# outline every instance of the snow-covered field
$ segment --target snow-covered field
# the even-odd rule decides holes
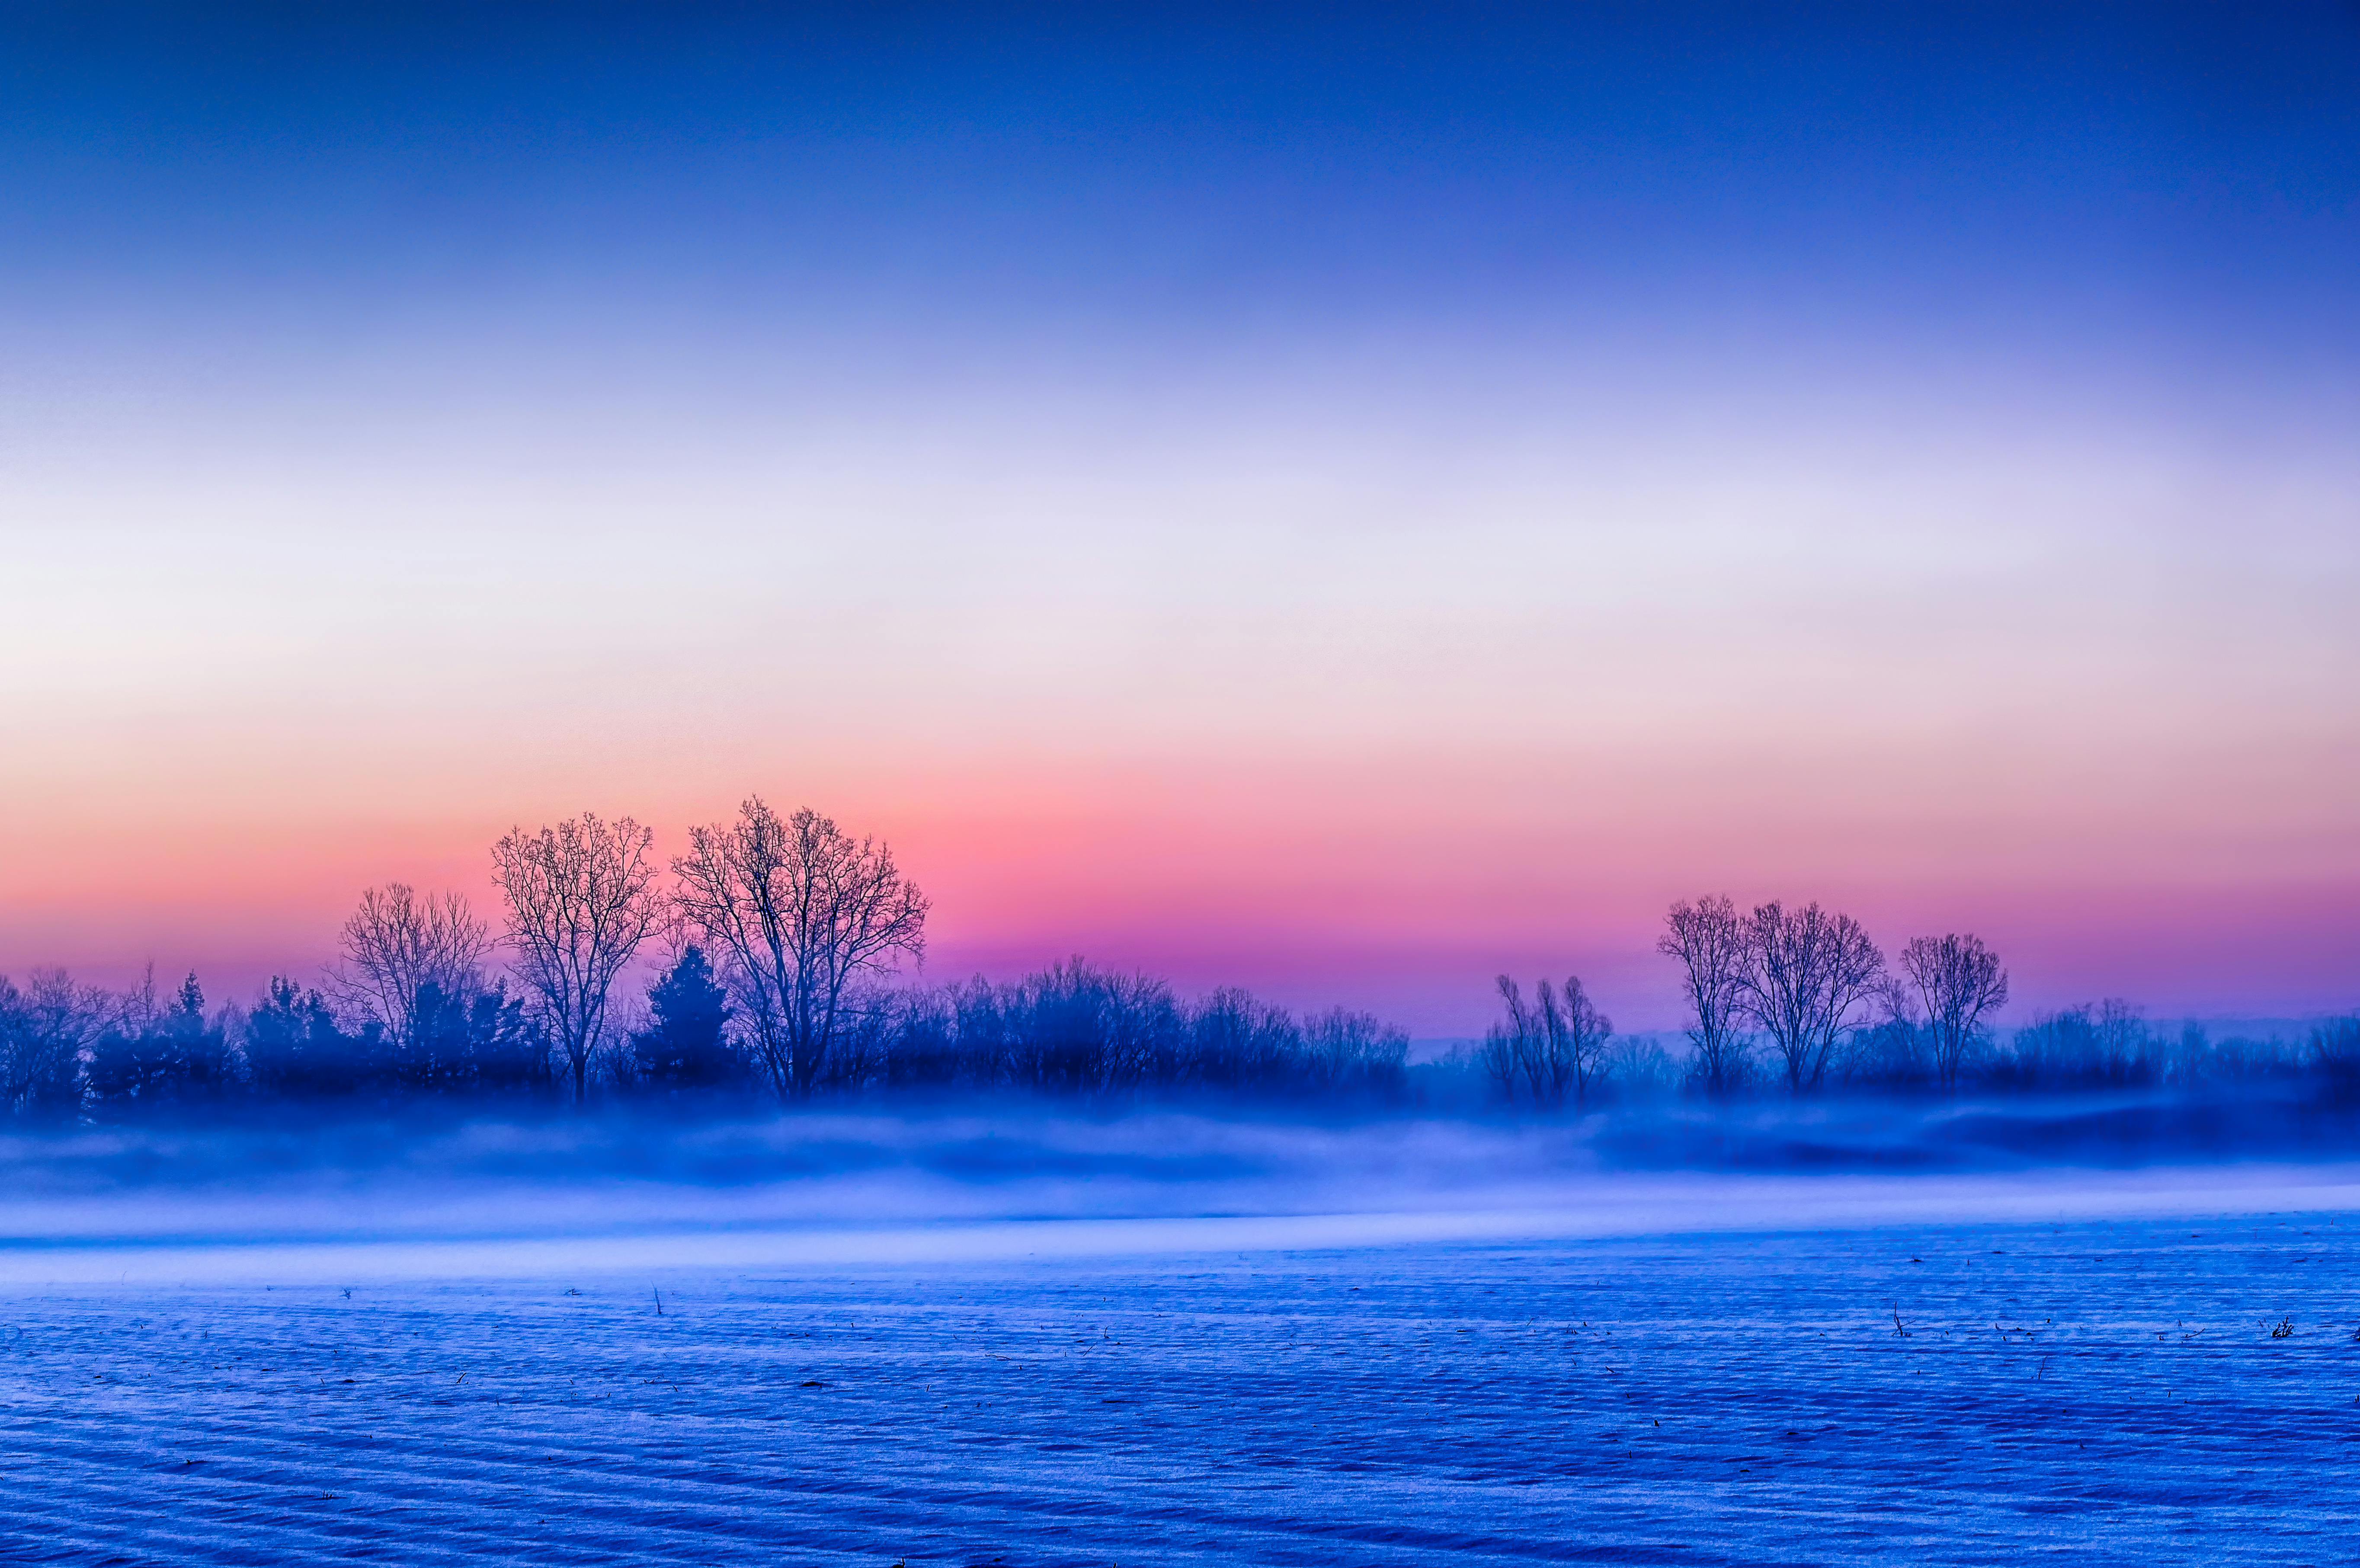
[[[1139,1212],[1046,1215],[1032,1185],[1012,1203],[814,1213],[828,1181],[475,1183],[476,1203],[364,1180],[323,1199],[317,1171],[256,1181],[261,1198],[135,1183],[18,1199],[0,1211],[0,1552],[10,1562],[1339,1563],[1477,1562],[2335,1563],[2360,1556],[2360,1190],[2350,1169],[2314,1166],[1902,1178],[1569,1175],[1384,1203],[1183,1213],[1178,1178]]]

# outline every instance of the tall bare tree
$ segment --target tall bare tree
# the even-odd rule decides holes
[[[663,914],[663,903],[653,888],[652,833],[627,817],[609,823],[588,812],[530,834],[517,827],[493,846],[495,875],[508,909],[508,943],[515,954],[515,970],[566,1060],[579,1105],[585,1102],[588,1065],[600,1041],[613,984],[651,934]]]
[[[482,986],[481,968],[493,944],[486,925],[474,914],[464,896],[453,892],[422,898],[407,883],[366,889],[341,933],[341,958],[328,972],[329,988],[342,1007],[379,1024],[396,1049],[406,1047],[416,1038],[421,994],[431,985],[448,1001],[469,999]]]
[[[1975,935],[1953,933],[1939,937],[1918,937],[1907,943],[1900,953],[1900,965],[1923,1007],[1943,1091],[1955,1092],[1963,1058],[1981,1034],[1983,1018],[2007,1001],[2008,977],[1996,954]]]
[[[1495,1083],[1503,1101],[1513,1102],[1517,1082],[1527,1074],[1534,1056],[1537,1020],[1524,1001],[1519,983],[1507,975],[1500,975],[1495,983],[1507,1012],[1507,1021],[1489,1026],[1479,1059],[1485,1075]]]
[[[1864,1020],[1884,973],[1883,956],[1857,921],[1848,916],[1825,912],[1816,902],[1791,912],[1775,900],[1758,906],[1745,922],[1747,964],[1744,974],[1744,1008],[1767,1031],[1784,1062],[1791,1093],[1821,1084],[1830,1057],[1845,1030]]]
[[[922,956],[928,900],[901,875],[888,847],[869,837],[855,842],[829,820],[806,808],[782,820],[757,796],[745,801],[736,822],[692,830],[690,853],[673,861],[679,911],[728,963],[727,970],[758,1053],[781,1098],[808,1094],[819,1080],[829,1051],[844,1030],[856,987],[864,977],[889,972],[901,956]]]
[[[1748,949],[1746,927],[1730,898],[1715,896],[1675,903],[1666,916],[1666,931],[1657,943],[1659,953],[1682,962],[1685,997],[1691,1019],[1688,1032],[1709,1092],[1719,1094],[1732,1087],[1747,1045],[1743,1031]]]
[[[1612,1030],[1612,1020],[1594,1006],[1578,976],[1568,975],[1560,996],[1545,978],[1538,987],[1539,1014],[1546,1040],[1553,1101],[1561,1102],[1569,1087],[1577,1105],[1583,1104],[1601,1073]]]

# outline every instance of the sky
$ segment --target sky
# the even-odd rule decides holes
[[[1666,903],[1708,891],[1839,906],[1883,941],[1972,929],[2008,960],[2018,1012],[2119,994],[2165,1014],[2300,1016],[2360,1000],[2360,7],[2259,6],[452,7],[18,6],[0,15],[0,972],[60,963],[104,980],[195,968],[224,996],[321,964],[360,888],[396,878],[489,898],[489,843],[585,809],[650,822],[667,854],[752,792],[884,837],[934,902],[926,975],[1009,975],[1068,954],[1384,1014],[1427,1036],[1480,1030],[1495,972],[1579,974],[1628,1028],[1677,1023],[1672,971],[1652,944]]]

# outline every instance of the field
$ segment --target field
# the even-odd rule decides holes
[[[169,1236],[110,1236],[91,1216],[153,1209],[120,1197],[78,1209],[83,1234],[21,1240],[0,1257],[0,1520],[8,1561],[73,1563],[2348,1563],[2360,1538],[2360,1232],[2350,1171],[2313,1168],[2075,1176],[1569,1180],[1546,1202],[1379,1213],[809,1223],[696,1224],[694,1193],[668,1220],[614,1197],[629,1226],[595,1237],[518,1207],[457,1238],[257,1234],[199,1234],[185,1213]]]

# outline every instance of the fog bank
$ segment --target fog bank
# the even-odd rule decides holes
[[[2360,1206],[2360,1148],[2346,1123],[2297,1117],[2298,1106],[2257,1101],[2225,1117],[2221,1107],[2117,1095],[2044,1104],[1790,1107],[1599,1116],[1557,1121],[1382,1119],[1329,1125],[1164,1112],[1091,1117],[1018,1105],[931,1115],[799,1114],[718,1124],[611,1116],[296,1124],[227,1129],[144,1126],[0,1139],[0,1281],[19,1289],[61,1280],[503,1276],[695,1268],[786,1269],[1058,1256],[1321,1248],[1418,1242],[1817,1228],[1933,1221],[2343,1209]]]

